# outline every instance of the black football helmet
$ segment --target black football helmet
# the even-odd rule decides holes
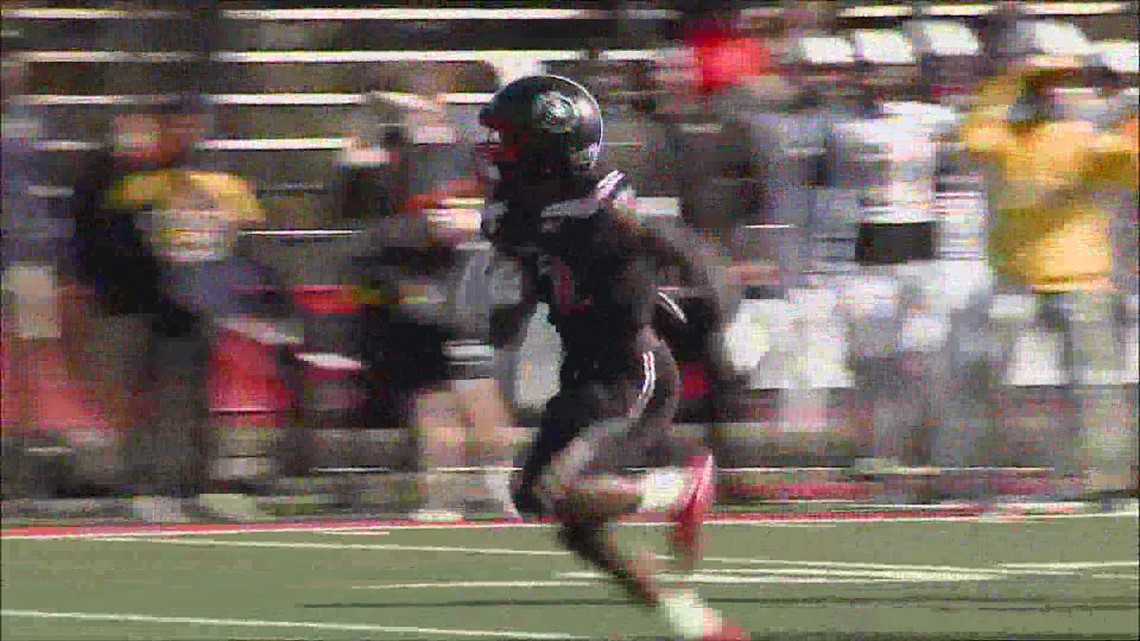
[[[491,131],[491,138],[481,149],[481,156],[498,170],[498,182],[512,182],[516,180],[545,180],[553,178],[579,175],[593,168],[600,154],[604,131],[603,119],[597,101],[581,84],[563,77],[550,75],[536,75],[515,80],[498,91],[479,112],[479,123]]]

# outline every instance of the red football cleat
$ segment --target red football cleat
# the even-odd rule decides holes
[[[741,628],[729,622],[724,622],[718,631],[703,636],[701,641],[750,641],[751,635],[746,632]]]
[[[715,495],[714,460],[710,453],[690,458],[686,465],[688,474],[686,496],[680,503],[679,508],[672,516],[675,523],[672,539],[678,569],[687,572],[692,571],[700,557],[702,542],[702,526],[712,506]]]

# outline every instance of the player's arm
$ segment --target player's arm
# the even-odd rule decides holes
[[[632,244],[642,247],[660,263],[678,264],[683,267],[688,284],[707,303],[710,320],[715,324],[725,323],[730,314],[732,294],[725,271],[713,261],[714,253],[686,228],[664,224],[657,220],[636,216],[631,194],[615,199],[611,214],[619,233],[630,236]]]
[[[642,329],[652,324],[656,300],[656,271],[654,258],[644,252],[620,252],[610,252],[603,260],[608,263],[606,273],[613,275],[607,279],[608,286],[601,290],[601,300],[596,301],[605,311],[607,322],[607,331],[613,332],[620,343],[632,345],[636,343],[636,337]]]
[[[1140,130],[1136,116],[1122,125],[1118,132],[1098,134],[1091,139],[1089,149],[1093,155],[1093,159],[1089,166],[1091,177],[1095,182],[1126,187],[1132,190],[1137,190],[1139,169],[1138,160],[1140,153]]]

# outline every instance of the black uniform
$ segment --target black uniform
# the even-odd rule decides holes
[[[516,256],[523,265],[533,300],[548,305],[550,322],[561,338],[563,349],[559,391],[546,405],[538,438],[532,446],[519,481],[515,502],[522,511],[541,512],[534,486],[554,457],[572,442],[581,443],[569,469],[559,470],[563,474],[579,474],[619,466],[669,437],[669,428],[679,402],[679,374],[671,352],[652,328],[657,305],[656,235],[647,231],[623,202],[631,196],[620,172],[613,172],[598,182],[586,179],[569,191],[582,196],[557,202],[527,214],[522,202],[507,203],[502,226],[493,236],[503,252]]]
[[[684,327],[684,313],[658,293],[658,261],[688,265],[693,284],[718,299],[698,245],[681,232],[637,218],[633,194],[620,171],[601,176],[595,171],[604,129],[598,104],[580,84],[559,76],[534,76],[520,79],[501,89],[480,112],[480,123],[493,134],[485,152],[497,173],[486,233],[500,253],[513,257],[523,266],[525,301],[493,316],[491,336],[497,347],[511,343],[537,302],[545,302],[564,349],[559,391],[546,407],[539,436],[532,447],[517,484],[516,505],[523,511],[542,512],[537,487],[545,475],[554,483],[547,498],[557,501],[558,484],[573,485],[572,479],[617,466],[658,443],[675,443],[668,431],[679,402],[679,374],[670,350],[653,327]],[[666,315],[672,317],[668,323],[655,323]]]

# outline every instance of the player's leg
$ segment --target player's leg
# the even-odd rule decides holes
[[[984,378],[986,389],[983,395],[986,412],[984,425],[989,438],[1006,439],[1005,426],[1012,424],[1013,405],[1007,400],[1009,390],[1005,379],[1015,361],[1017,341],[1033,323],[1048,320],[1042,316],[1039,296],[1027,293],[1023,287],[998,280],[994,285],[987,308],[987,323],[993,336],[993,342],[989,355],[989,365]],[[1057,498],[1063,498],[1069,491],[1068,481],[1061,484]],[[986,480],[979,483],[988,499],[992,492]],[[993,464],[993,459],[985,460],[982,464]]]
[[[735,641],[749,638],[740,628],[726,621],[690,590],[665,587],[659,581],[659,565],[654,554],[647,550],[626,550],[619,544],[613,526],[617,519],[602,517],[607,513],[630,513],[645,510],[658,511],[652,504],[653,492],[641,484],[614,475],[585,472],[580,481],[567,477],[562,478],[557,490],[548,495],[547,501],[552,504],[560,524],[559,538],[561,543],[580,558],[612,577],[631,597],[657,612],[681,638],[704,641]],[[685,504],[683,484],[677,483],[672,491],[667,491],[657,497],[663,505]],[[615,451],[584,446],[580,451]],[[565,450],[574,455],[576,441]],[[551,467],[557,467],[562,460],[560,455]],[[550,485],[544,480],[542,487],[545,492]],[[661,500],[668,493],[673,497]],[[608,433],[614,426],[607,426]]]
[[[897,464],[901,448],[899,441],[899,407],[903,392],[900,379],[901,363],[897,351],[901,318],[899,281],[886,268],[876,265],[860,266],[858,275],[846,282],[843,293],[847,330],[848,363],[853,374],[856,403],[851,420],[853,431],[862,442],[866,443],[869,456],[861,461],[856,471],[873,477],[890,472]]]
[[[455,393],[445,384],[436,384],[415,390],[411,395],[411,421],[418,445],[419,465],[424,483],[422,487],[423,505],[414,513],[416,520],[458,520],[462,518],[460,491],[457,486],[455,473],[447,471],[463,465],[465,432]]]
[[[515,506],[521,513],[532,516],[551,516],[550,506],[545,503],[538,487],[541,476],[557,453],[568,445],[583,427],[590,422],[589,407],[580,401],[581,395],[575,388],[561,390],[546,403],[537,436],[531,443],[521,466],[511,479],[512,497]]]
[[[647,551],[627,552],[621,548],[610,525],[624,515],[640,512],[685,511],[699,485],[693,481],[694,475],[682,475],[656,486],[619,473],[623,453],[643,449],[668,427],[676,409],[679,380],[675,364],[665,349],[645,353],[645,376],[638,384],[590,384],[575,390],[579,409],[567,404],[561,405],[581,419],[601,415],[556,454],[540,476],[538,490],[560,523],[560,541],[578,556],[611,576],[633,597],[662,614],[676,631],[686,638],[711,640],[745,638],[737,628],[728,624],[689,591],[663,590],[658,583],[655,557]],[[711,474],[711,458],[699,469]]]
[[[574,439],[557,452],[541,476],[540,487],[548,499],[570,518],[585,521],[607,522],[639,511],[663,511],[680,500],[686,483],[664,483],[659,487],[651,487],[643,480],[620,472],[631,456],[642,454],[669,432],[679,401],[679,372],[670,352],[661,344],[655,344],[636,356],[627,374],[599,376],[597,380],[577,385],[564,396],[563,405],[548,408],[564,412],[567,420],[573,424]]]

